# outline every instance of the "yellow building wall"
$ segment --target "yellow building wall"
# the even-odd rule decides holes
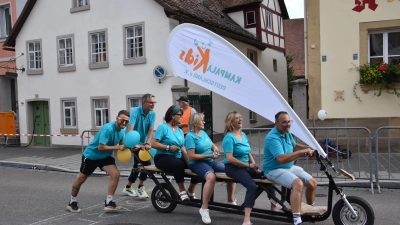
[[[307,0],[307,58],[309,89],[309,119],[321,109],[326,110],[328,119],[349,118],[400,117],[400,99],[394,95],[382,92],[382,96],[376,97],[373,90],[365,93],[361,90],[359,85],[354,86],[359,80],[359,73],[354,69],[368,60],[368,30],[391,29],[400,29],[400,1],[375,0],[378,6],[374,11],[368,8],[368,3],[363,11],[359,12],[351,10],[356,6],[354,1],[342,0],[329,1]],[[361,103],[355,96],[354,91],[362,99]],[[353,54],[358,54],[358,59],[353,61]],[[322,62],[322,56],[326,56],[326,62]]]

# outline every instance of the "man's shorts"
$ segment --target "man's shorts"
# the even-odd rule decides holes
[[[115,160],[113,157],[109,156],[103,159],[97,160],[92,160],[88,158],[87,158],[82,155],[82,160],[80,170],[80,172],[86,175],[86,176],[90,176],[95,170],[98,166],[101,170],[105,166],[111,165],[115,165]]]
[[[306,172],[301,167],[293,165],[290,169],[286,168],[284,169],[282,168],[273,170],[265,174],[266,178],[285,187],[290,189],[292,188],[292,184],[294,180],[298,178],[303,181],[304,186],[308,186],[308,181],[313,177]]]
[[[225,166],[223,163],[215,161],[209,162],[204,161],[200,161],[193,164],[190,164],[189,167],[191,170],[191,171],[195,173],[201,177],[205,180],[208,173],[219,172],[225,172]]]

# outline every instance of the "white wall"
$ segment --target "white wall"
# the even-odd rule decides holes
[[[243,15],[243,11],[239,11],[235,12],[229,13],[227,14],[238,24],[242,27],[244,27],[245,26],[244,21]]]

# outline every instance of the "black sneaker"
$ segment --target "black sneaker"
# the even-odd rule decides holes
[[[77,202],[71,202],[73,203],[69,203],[67,207],[67,210],[71,211],[69,212],[77,213],[81,212],[81,209],[78,207]]]
[[[105,205],[104,210],[107,211],[114,211],[119,210],[123,207],[117,206],[116,207],[116,203],[112,201],[110,201],[107,205],[105,202]]]

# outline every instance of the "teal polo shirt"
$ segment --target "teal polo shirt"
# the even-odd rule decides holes
[[[156,117],[156,113],[153,111],[149,111],[146,115],[143,111],[143,107],[139,105],[139,107],[132,108],[130,112],[130,118],[128,124],[134,126],[133,130],[137,131],[140,135],[140,140],[139,144],[143,144],[146,143],[147,136],[149,131],[150,127],[154,127]]]
[[[116,121],[103,125],[99,132],[96,135],[93,140],[86,148],[83,153],[84,157],[93,160],[100,160],[112,155],[113,151],[99,151],[98,148],[98,144],[102,144],[106,146],[116,146],[121,141],[123,141],[124,136],[125,132],[125,128],[118,131],[116,128]]]
[[[189,151],[189,149],[194,149],[196,155],[197,154],[205,154],[203,155],[213,154],[212,145],[211,139],[209,137],[205,131],[201,130],[200,133],[201,133],[201,137],[196,135],[195,133],[191,131],[186,135],[184,144],[187,151]],[[210,158],[205,158],[207,159],[197,160],[189,160],[189,164],[193,164],[197,162],[198,161],[202,161],[211,162],[214,160]]]
[[[291,133],[287,131],[283,136],[276,127],[274,127],[267,135],[264,141],[264,155],[263,170],[265,174],[273,170],[281,168],[291,168],[294,163],[293,161],[285,164],[281,164],[275,159],[280,155],[293,153],[293,149],[296,143]]]
[[[166,123],[159,125],[153,137],[154,139],[159,140],[160,143],[164,145],[168,145],[170,146],[174,145],[178,147],[179,149],[178,151],[174,153],[174,152],[162,150],[157,150],[156,154],[165,154],[174,156],[177,158],[181,158],[182,156],[182,152],[181,148],[184,143],[184,134],[182,130],[178,127],[176,127],[176,131],[175,132],[169,127],[167,123]]]
[[[228,132],[225,136],[222,142],[222,146],[224,151],[224,164],[229,164],[229,163],[226,158],[226,153],[232,153],[234,158],[235,158],[240,161],[245,163],[249,163],[249,155],[251,152],[251,148],[248,142],[247,136],[242,132],[241,137],[242,135],[242,141],[239,140],[235,135],[230,132]]]

